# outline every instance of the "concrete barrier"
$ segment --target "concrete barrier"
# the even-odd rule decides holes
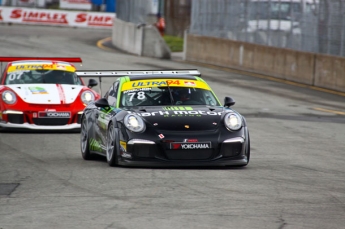
[[[237,41],[219,38],[202,36],[190,34],[185,34],[185,49],[184,60],[205,63],[247,71],[258,73],[278,78],[305,84],[343,92],[345,92],[345,58],[341,57],[323,55],[280,48],[272,47]]]
[[[170,49],[167,45],[162,37],[156,28],[150,25],[136,25],[132,23],[123,21],[116,18],[114,20],[112,32],[112,44],[117,48],[123,51],[136,55],[156,58],[167,59],[171,59],[171,53]]]

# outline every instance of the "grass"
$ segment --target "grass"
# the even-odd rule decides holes
[[[172,53],[173,52],[182,52],[183,50],[183,38],[177,37],[176,36],[164,35],[163,37],[168,46],[170,47]]]

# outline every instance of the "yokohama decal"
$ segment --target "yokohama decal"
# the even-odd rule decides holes
[[[71,117],[71,113],[69,112],[39,112],[39,118],[69,118]]]
[[[58,91],[60,99],[61,104],[64,104],[66,100],[65,97],[65,96],[63,88],[60,84],[56,84]]]
[[[23,23],[24,22],[34,22],[59,24],[68,24],[67,17],[66,19],[67,15],[66,13],[51,12],[33,11],[25,11],[21,9],[14,9],[11,14],[9,18],[16,19],[22,18]]]
[[[177,150],[178,149],[188,150],[199,149],[207,149],[211,148],[211,143],[207,142],[209,143],[171,143],[171,147],[169,148]]]

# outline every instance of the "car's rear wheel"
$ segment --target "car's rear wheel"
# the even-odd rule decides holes
[[[113,167],[118,165],[118,161],[119,143],[116,134],[115,129],[112,123],[111,123],[107,131],[107,144],[106,155],[108,164]]]
[[[89,137],[87,120],[84,116],[81,123],[80,140],[81,152],[83,159],[87,160],[91,160],[92,158],[92,156],[89,147]]]

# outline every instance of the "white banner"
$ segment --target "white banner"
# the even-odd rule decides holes
[[[92,12],[82,12],[70,11],[52,10],[40,9],[28,8],[6,7],[0,7],[0,23],[19,23],[26,24],[57,25],[61,26],[82,27],[105,28],[112,28],[114,18],[116,17],[116,13]]]
[[[72,9],[87,10],[91,10],[91,7],[92,5],[90,0],[60,0],[59,3],[60,9]]]

